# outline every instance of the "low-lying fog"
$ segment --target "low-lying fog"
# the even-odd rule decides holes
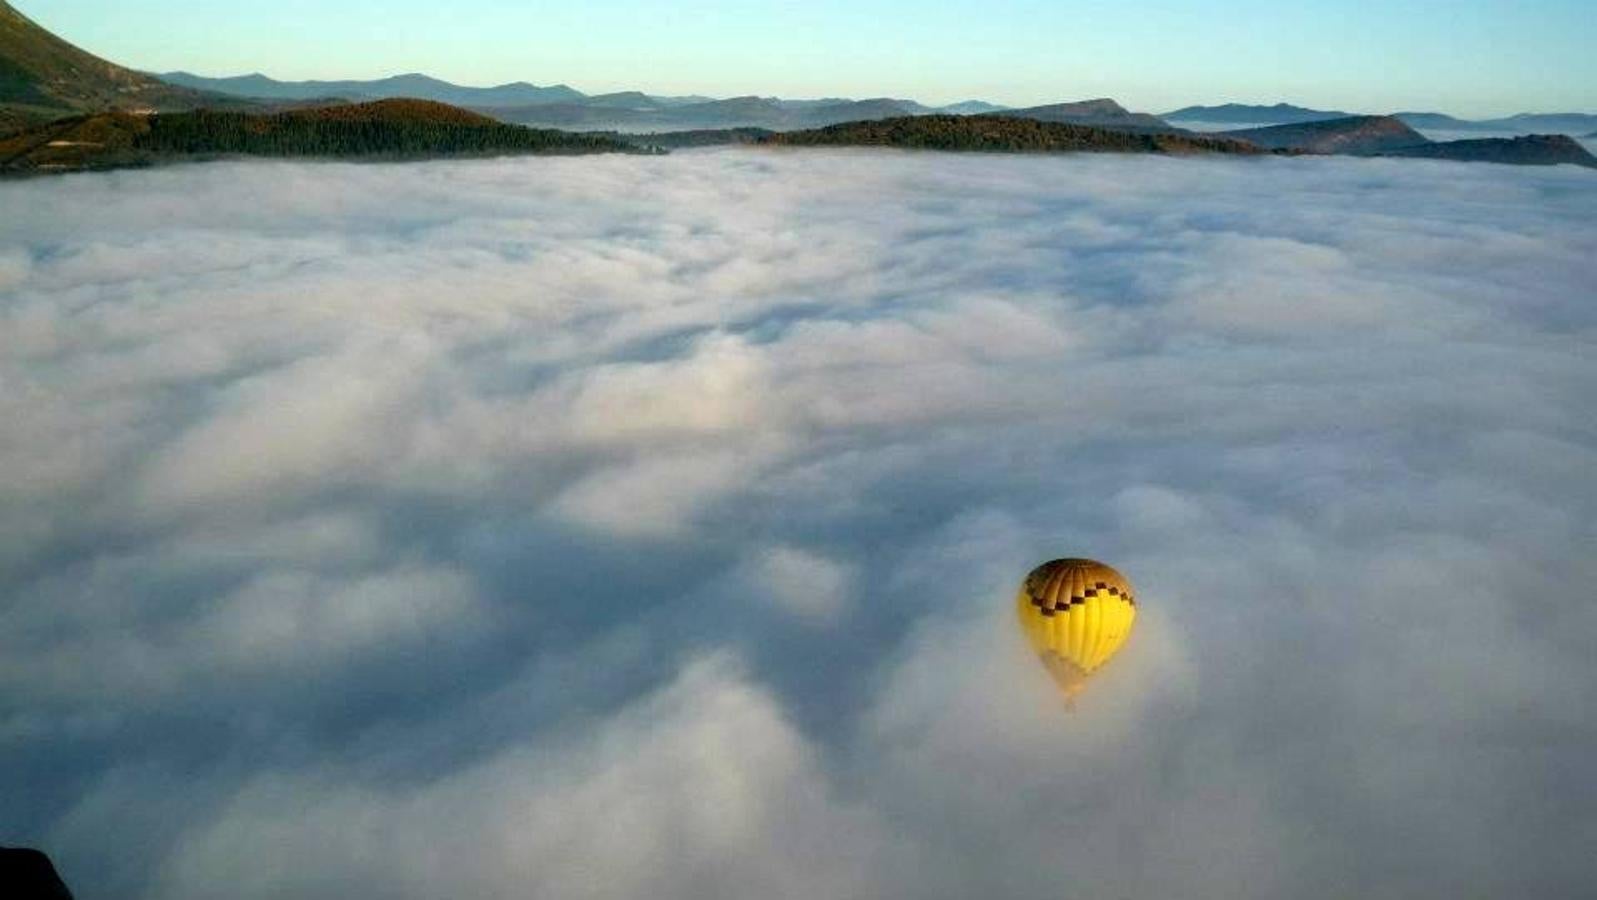
[[[1381,160],[969,156],[731,150],[646,158],[531,159],[404,165],[224,163],[0,184],[0,842],[46,848],[83,898],[709,897],[1336,897],[1570,896],[1591,888],[1597,831],[1597,603],[1597,178],[1581,170]],[[1130,642],[1068,715],[1013,626],[1012,593],[1030,566],[1060,554],[1100,557],[1132,578],[1143,611]]]

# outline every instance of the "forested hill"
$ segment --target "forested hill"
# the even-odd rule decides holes
[[[1100,152],[1176,154],[1208,153],[1258,155],[1272,152],[1243,141],[1213,137],[1131,132],[1088,126],[993,115],[973,117],[946,115],[931,115],[839,124],[811,130],[773,134],[760,139],[761,144],[791,146],[872,146],[951,151],[1035,153],[1054,152]]]
[[[1294,149],[1317,154],[1369,155],[1429,143],[1428,139],[1397,118],[1389,116],[1354,116],[1223,132],[1223,136],[1246,141],[1271,149]]]
[[[65,119],[0,140],[0,172],[15,173],[74,171],[148,165],[178,160],[238,156],[416,159],[461,156],[642,152],[635,146],[604,135],[576,134],[508,125],[463,109],[429,101],[387,100],[375,102],[263,114],[204,110],[146,115],[113,112]]]
[[[1526,165],[1556,165],[1569,164],[1597,170],[1597,159],[1576,140],[1565,135],[1526,135],[1513,138],[1486,138],[1422,144],[1388,151],[1385,155],[1440,159],[1468,162],[1487,162]]]

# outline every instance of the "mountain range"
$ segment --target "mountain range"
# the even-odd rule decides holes
[[[1181,131],[1153,115],[1131,112],[1109,98],[1045,105],[1015,110],[975,99],[935,108],[908,99],[884,97],[867,99],[831,98],[796,100],[748,95],[722,99],[659,96],[633,91],[587,96],[566,85],[542,87],[521,82],[486,88],[461,87],[417,73],[372,81],[328,81],[280,82],[258,74],[233,78],[206,78],[177,71],[159,76],[182,86],[247,97],[292,100],[337,97],[358,100],[404,96],[436,100],[482,111],[504,121],[536,127],[627,132],[651,132],[759,128],[777,131],[809,129],[845,122],[934,114],[978,115],[1002,113],[1050,122],[1163,132]]]
[[[1570,164],[1597,169],[1597,159],[1574,139],[1566,135],[1535,135],[1432,141],[1396,116],[1352,116],[1332,119],[1210,133],[1214,136],[1244,141],[1267,149],[1315,154],[1363,156],[1395,156],[1528,165]]]
[[[1042,121],[1162,133],[1185,133],[1185,126],[1266,126],[1348,118],[1352,113],[1279,103],[1267,106],[1239,104],[1185,107],[1160,116],[1130,111],[1108,98],[1013,109],[977,99],[936,107],[901,98],[823,98],[799,100],[748,95],[728,98],[658,95],[632,90],[590,95],[565,84],[539,85],[521,81],[486,87],[461,86],[417,72],[370,80],[281,81],[259,73],[228,77],[208,77],[186,72],[143,73],[103,60],[51,34],[0,0],[0,133],[78,112],[103,110],[166,111],[201,107],[268,110],[294,105],[401,98],[431,100],[480,111],[508,122],[538,127],[630,133],[755,128],[779,131],[809,129],[842,122],[934,114],[977,115],[1003,113]],[[1525,114],[1475,122],[1433,112],[1400,112],[1395,117],[1412,127],[1436,131],[1587,134],[1597,128],[1597,115],[1573,113]]]
[[[900,98],[824,98],[799,100],[749,95],[724,98],[652,95],[638,90],[590,95],[564,84],[540,86],[521,81],[487,88],[463,86],[416,73],[363,81],[279,81],[260,74],[213,79],[184,72],[168,72],[157,77],[174,85],[247,100],[305,101],[336,98],[354,101],[399,97],[429,99],[483,111],[507,121],[530,126],[629,132],[755,127],[781,131],[820,127],[846,121],[939,113],[970,115],[1001,113],[1062,123],[1179,132],[1187,125],[1253,127],[1343,119],[1360,114],[1287,104],[1190,106],[1159,115],[1131,112],[1108,98],[1017,108],[974,99],[938,107]],[[1542,132],[1578,135],[1597,129],[1597,115],[1577,113],[1524,113],[1498,119],[1468,120],[1437,112],[1403,111],[1392,115],[1412,127],[1426,130],[1510,134]]]
[[[1437,131],[1471,131],[1521,134],[1543,132],[1577,135],[1597,127],[1597,115],[1576,113],[1524,113],[1498,119],[1467,120],[1436,112],[1402,111],[1390,115],[1413,128]],[[1358,114],[1341,111],[1312,109],[1284,103],[1269,105],[1231,104],[1216,106],[1191,106],[1162,114],[1159,118],[1178,124],[1270,126],[1348,118]]]
[[[1522,113],[1510,117],[1474,123],[1495,130],[1505,130],[1529,132],[1547,132],[1569,134],[1579,133],[1591,128],[1597,127],[1597,115],[1574,113]]]
[[[1551,133],[1575,135],[1597,126],[1597,115],[1576,113],[1523,113],[1503,118],[1484,120],[1466,120],[1435,112],[1400,112],[1393,115],[1414,127],[1433,130],[1470,131],[1524,134],[1529,133]]]
[[[1255,126],[1293,124],[1320,120],[1345,118],[1353,114],[1347,112],[1311,109],[1284,103],[1265,106],[1228,103],[1215,106],[1190,106],[1162,114],[1161,118],[1170,122],[1204,123]]]
[[[586,130],[607,130],[632,133],[753,128],[780,131],[809,129],[843,122],[935,114],[980,115],[1004,109],[981,101],[967,101],[940,108],[929,107],[912,100],[897,98],[790,100],[772,97],[745,96],[688,103],[660,103],[657,98],[639,94],[642,99],[629,107],[611,103],[596,103],[593,97],[581,102],[530,105],[511,108],[482,106],[478,108],[503,120],[531,126]]]
[[[402,97],[433,100],[487,112],[505,121],[532,126],[596,130],[635,131],[757,127],[778,130],[802,128],[849,120],[932,113],[977,114],[1003,110],[1001,106],[974,99],[935,109],[907,99],[879,98],[860,100],[833,98],[798,100],[752,96],[724,98],[655,95],[634,91],[589,95],[563,84],[544,86],[518,82],[490,87],[465,87],[417,73],[366,81],[280,81],[258,74],[214,79],[185,72],[167,72],[157,76],[175,85],[246,98],[285,100],[340,99],[356,101]]]
[[[1578,114],[1523,115],[1474,124],[1433,113],[1362,117],[1287,105],[1190,107],[1162,117],[1131,111],[1108,97],[1007,110],[976,99],[938,109],[900,98],[786,100],[772,97],[656,96],[634,90],[589,96],[568,86],[518,82],[485,88],[463,87],[418,73],[368,81],[281,82],[258,74],[218,80],[173,72],[171,83],[93,56],[48,32],[0,1],[0,168],[15,172],[60,171],[232,154],[412,158],[490,153],[648,151],[716,143],[781,143],[773,133],[804,133],[791,144],[858,144],[950,149],[1014,149],[1019,151],[1224,152],[1397,155],[1528,163],[1597,163],[1573,138],[1554,136],[1518,141],[1500,138],[1436,143],[1426,139],[1404,117],[1437,129],[1472,125],[1518,131],[1546,126],[1584,133],[1597,126],[1597,117]],[[1200,136],[1172,122],[1244,122],[1260,118],[1290,121],[1207,136],[1215,146],[1192,142]]]
[[[280,81],[258,73],[232,77],[210,78],[183,72],[167,72],[155,76],[167,83],[198,90],[257,99],[293,100],[340,99],[355,101],[401,98],[425,99],[465,107],[530,105],[535,104],[581,102],[588,99],[583,93],[563,84],[542,87],[525,82],[516,82],[490,87],[468,87],[456,85],[419,73],[403,74],[375,80],[301,81]]]

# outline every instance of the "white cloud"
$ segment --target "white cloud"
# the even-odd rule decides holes
[[[150,506],[187,505],[219,506],[235,500],[281,497],[286,493],[323,488],[336,479],[378,476],[406,451],[405,437],[415,412],[426,400],[418,396],[415,382],[427,363],[428,347],[420,338],[351,348],[336,357],[313,357],[265,374],[242,379],[219,398],[216,411],[156,456],[145,488]]]
[[[0,638],[0,685],[44,704],[76,700],[133,710],[194,697],[215,700],[233,691],[240,697],[279,685],[289,691],[305,689],[313,680],[432,644],[461,640],[483,627],[492,614],[482,606],[469,577],[448,568],[401,563],[379,571],[340,572],[342,560],[325,574],[294,568],[255,568],[269,562],[246,560],[247,580],[230,589],[200,593],[184,605],[151,593],[148,583],[160,584],[183,574],[232,568],[178,554],[103,561],[86,572],[66,574],[8,608],[9,631]],[[174,604],[182,615],[162,614]]]
[[[404,166],[229,163],[1,184],[0,191],[0,797],[0,842],[53,845],[79,893],[160,898],[231,892],[291,897],[569,894],[884,896],[1443,896],[1478,892],[1565,895],[1589,883],[1592,659],[1597,375],[1597,185],[1588,172],[1383,160],[1222,160],[739,150],[643,158],[493,160]],[[1011,629],[1011,592],[1029,566],[1064,553],[1103,557],[1128,573],[1145,605],[1136,634],[1068,716]]]
[[[766,600],[800,620],[819,625],[834,625],[849,612],[856,574],[850,566],[798,548],[778,545],[760,549],[751,554],[734,574],[731,589],[750,600]]]
[[[677,453],[645,455],[598,470],[572,485],[550,504],[556,515],[603,533],[634,537],[649,536],[671,537],[683,533],[706,508],[731,496],[756,476],[760,459],[724,451],[689,454]]]
[[[717,335],[701,342],[687,358],[659,362],[606,365],[585,370],[573,393],[558,398],[550,413],[566,417],[574,440],[601,445],[668,446],[680,437],[715,436],[770,423],[758,407],[767,390],[762,379],[760,358],[740,339]]]
[[[210,897],[222,882],[235,897],[328,896],[349,892],[423,898],[463,892],[479,897],[693,897],[756,894],[767,897],[861,896],[873,893],[877,867],[891,861],[891,845],[869,813],[830,794],[817,767],[816,751],[784,719],[778,701],[752,683],[726,658],[694,662],[668,689],[628,707],[570,746],[513,745],[436,781],[405,785],[373,780],[357,770],[265,774],[247,782],[216,816],[185,837],[157,885],[158,896]]]
[[[186,625],[181,640],[190,646],[205,647],[228,666],[287,668],[321,663],[417,639],[469,616],[475,601],[469,581],[455,573],[406,568],[336,585],[296,572],[262,575],[220,600],[219,605]]]

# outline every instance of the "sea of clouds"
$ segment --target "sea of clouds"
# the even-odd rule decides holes
[[[772,898],[1573,896],[1597,880],[1597,656],[1597,178],[1591,172],[1397,160],[966,156],[731,150],[646,158],[535,159],[400,165],[222,163],[0,184],[0,843],[44,847],[84,898]],[[1012,593],[1031,565],[1062,554],[1109,560],[1137,585],[1142,611],[1132,640],[1068,715],[1013,625]]]

